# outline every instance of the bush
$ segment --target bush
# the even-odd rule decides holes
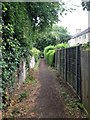
[[[85,50],[89,50],[90,52],[90,42],[86,42],[88,43],[84,43],[82,46],[82,49]]]
[[[70,46],[66,43],[60,43],[62,44],[58,44],[54,47],[56,48],[59,49],[62,48],[60,49],[65,48],[69,47]]]
[[[54,66],[55,62],[55,50],[52,50],[49,55],[49,64],[50,66]]]
[[[54,50],[55,48],[55,47],[51,45],[44,48],[44,56],[46,59],[46,54],[47,54],[49,50]]]
[[[32,48],[32,56],[34,56],[36,62],[37,62],[40,56],[40,50],[39,50],[36,48]]]
[[[55,56],[55,50],[49,50],[47,54],[46,53],[46,58],[47,62],[50,66],[54,66]]]

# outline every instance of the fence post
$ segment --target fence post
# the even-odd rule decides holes
[[[55,68],[57,71],[57,48],[55,51]]]
[[[19,70],[19,83],[20,85],[23,81],[24,83],[24,81],[26,77],[26,67],[25,69],[26,63],[26,59],[24,58],[22,58],[20,63]]]
[[[60,71],[60,50],[58,48],[57,53],[57,69],[59,73]]]
[[[67,82],[67,47],[65,50],[65,82]]]
[[[58,48],[56,51],[56,70],[58,70]]]
[[[77,83],[78,79],[78,45],[76,48],[76,93],[78,93]]]

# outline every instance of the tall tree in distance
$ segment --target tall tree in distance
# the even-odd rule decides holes
[[[53,25],[51,29],[48,30],[50,31],[48,31],[43,34],[42,33],[40,37],[39,35],[39,39],[37,36],[36,42],[35,40],[34,47],[35,47],[40,50],[43,51],[45,47],[51,45],[55,45],[59,43],[65,43],[66,42],[67,44],[68,40],[70,40],[71,37],[67,29],[68,28],[65,28],[62,26]]]
[[[62,26],[60,26],[54,25],[52,28],[52,32],[51,32],[53,37],[54,36],[55,36],[57,41],[57,43],[61,43],[68,42],[68,41],[71,37],[69,32],[68,32],[67,28],[66,28]]]

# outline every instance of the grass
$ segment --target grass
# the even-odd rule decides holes
[[[24,84],[29,84],[34,85],[38,82],[33,78],[33,76],[28,74],[25,81],[24,80]]]
[[[38,70],[38,69],[40,62],[40,58],[35,65],[34,69],[37,70]]]
[[[71,88],[70,90],[69,86],[67,86],[59,77],[57,73],[57,80],[59,80],[60,86],[60,93],[65,105],[65,108],[66,114],[68,117],[68,118],[72,117],[73,118],[83,118],[84,116],[84,118],[88,117],[85,111],[84,112],[84,108],[82,104],[78,98],[77,98],[76,94],[74,94],[73,90],[71,93]]]
[[[26,91],[23,91],[23,92],[19,94],[19,99],[20,103],[23,99],[28,98],[26,97],[30,94]]]

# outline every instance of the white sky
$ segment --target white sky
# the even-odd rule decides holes
[[[82,31],[86,29],[87,29],[88,25],[88,12],[87,11],[83,11],[83,9],[80,2],[82,1],[80,0],[69,0],[69,3],[68,0],[66,0],[68,4],[66,5],[69,6],[69,5],[72,6],[71,4],[78,5],[81,7],[77,7],[75,11],[71,12],[73,13],[68,12],[68,14],[64,16],[65,17],[60,20],[63,22],[59,22],[58,25],[63,26],[68,28],[68,30],[72,36],[73,35],[76,34],[76,29],[81,29]]]

